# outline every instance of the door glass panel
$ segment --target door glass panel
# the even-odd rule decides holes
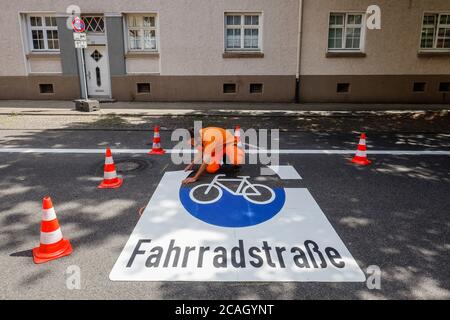
[[[91,55],[91,56],[97,63],[102,57],[102,56],[98,50],[95,50]]]
[[[101,80],[100,69],[97,65],[96,70],[96,78],[97,86],[100,87],[101,87]]]
[[[82,18],[86,25],[86,32],[91,33],[105,33],[104,18],[103,16],[83,16]]]

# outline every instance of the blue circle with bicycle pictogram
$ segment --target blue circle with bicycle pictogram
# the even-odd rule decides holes
[[[259,183],[253,183],[249,177],[228,177],[220,174],[215,176],[211,182],[203,183],[191,187],[181,186],[179,193],[180,200],[185,209],[194,217],[212,225],[223,227],[232,227],[236,228],[253,226],[269,220],[275,216],[281,210],[284,205],[286,196],[283,187],[272,187]]]

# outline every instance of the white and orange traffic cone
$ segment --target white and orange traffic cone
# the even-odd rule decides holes
[[[40,241],[40,245],[32,250],[34,263],[38,264],[43,263],[69,255],[72,253],[72,247],[69,240],[63,238],[63,237],[50,196],[43,197],[43,211],[41,224]]]
[[[240,132],[241,130],[239,125],[237,125],[235,129],[235,135],[234,133],[235,140],[237,147],[243,149],[243,145],[241,139],[241,132]]]
[[[371,163],[371,161],[367,158],[366,149],[366,137],[365,133],[362,133],[360,137],[359,143],[357,149],[356,154],[351,161],[354,163],[361,165],[367,165]]]
[[[113,159],[111,150],[109,149],[110,148],[106,149],[105,159],[104,170],[104,178],[103,180],[98,187],[98,188],[102,189],[111,188],[118,188],[122,185],[123,181],[124,180],[117,176],[115,165]]]
[[[152,149],[147,153],[149,154],[153,154],[160,155],[165,154],[165,150],[161,147],[161,142],[160,137],[159,126],[155,126],[154,131],[154,135]]]

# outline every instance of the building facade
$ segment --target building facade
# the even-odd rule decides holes
[[[0,13],[2,55],[0,59],[0,99],[76,99],[86,92],[89,97],[125,101],[232,101],[277,102],[353,102],[448,103],[450,99],[450,0],[276,0],[141,0],[135,1],[105,0],[80,0],[76,2],[61,0],[19,0],[12,2],[1,1],[3,9]],[[85,23],[88,46],[83,50],[75,48],[71,25],[73,14],[80,15]],[[371,4],[380,7],[381,29],[371,29],[367,27],[371,14],[366,12]]]
[[[301,87],[300,92],[302,101],[315,102],[355,102],[382,103],[386,102],[407,103],[450,103],[450,0],[342,0],[336,1],[306,0],[303,4],[300,80]],[[381,30],[371,30],[365,27],[366,9],[375,3],[381,10]]]

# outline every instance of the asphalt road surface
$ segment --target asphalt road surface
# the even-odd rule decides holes
[[[303,178],[299,184],[309,190],[364,273],[371,264],[381,268],[381,289],[369,290],[365,283],[269,282],[254,283],[188,282],[112,282],[108,276],[139,218],[139,210],[146,205],[165,172],[185,168],[170,162],[170,153],[163,156],[151,156],[141,153],[125,153],[113,155],[119,172],[124,179],[123,187],[115,190],[99,190],[95,187],[102,180],[104,158],[101,152],[84,154],[73,151],[69,153],[40,153],[0,152],[0,299],[275,299],[450,299],[450,293],[450,241],[449,198],[450,182],[450,156],[433,154],[371,154],[372,165],[365,167],[351,165],[349,154],[280,154],[280,164],[293,165]],[[146,149],[151,147],[152,131],[66,130],[0,130],[0,151],[10,148],[41,148],[102,149],[109,145],[114,148]],[[70,256],[41,265],[34,265],[30,250],[38,244],[42,197],[48,194],[52,197],[64,236],[71,240],[74,251]],[[450,135],[435,133],[374,133],[368,136],[368,150],[400,151],[405,150],[450,151]],[[279,149],[306,150],[356,150],[358,136],[353,133],[319,133],[291,131],[287,128],[279,137]],[[81,271],[81,289],[69,290],[66,285],[68,266],[77,265]],[[170,140],[170,131],[162,131],[163,146],[170,149],[175,145]],[[256,165],[244,165],[239,174],[254,174]]]

